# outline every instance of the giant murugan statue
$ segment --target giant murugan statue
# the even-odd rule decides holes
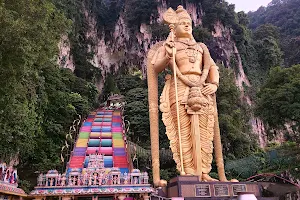
[[[172,75],[167,75],[165,85],[160,98],[160,109],[162,113],[162,119],[166,127],[166,133],[170,141],[170,145],[177,168],[182,175],[193,175],[198,176],[201,181],[217,181],[209,176],[213,157],[213,145],[215,150],[215,154],[219,177],[220,181],[227,181],[225,175],[217,112],[215,92],[216,92],[219,84],[219,74],[217,66],[211,57],[208,49],[205,44],[196,42],[193,37],[192,32],[192,21],[190,16],[182,6],[179,6],[175,12],[171,7],[164,14],[164,21],[169,24],[171,31],[169,36],[165,42],[160,42],[154,45],[149,51],[147,61],[148,88],[152,158],[153,172],[153,181],[156,186],[162,186],[166,184],[165,180],[160,180],[159,167],[159,149],[158,145],[159,141],[158,130],[158,74],[169,67],[172,71]]]

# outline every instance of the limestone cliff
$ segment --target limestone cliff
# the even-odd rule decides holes
[[[144,77],[146,76],[146,55],[149,49],[159,40],[164,38],[154,34],[152,27],[157,24],[161,26],[162,20],[162,14],[167,10],[170,5],[174,6],[175,2],[164,0],[155,0],[157,10],[156,15],[151,16],[148,21],[144,21],[138,25],[136,29],[132,30],[132,24],[128,24],[126,14],[130,11],[125,3],[118,14],[118,17],[108,38],[106,32],[99,28],[97,19],[93,11],[83,5],[82,10],[85,20],[88,25],[85,34],[86,39],[94,42],[88,46],[88,51],[92,54],[92,58],[88,62],[97,68],[100,68],[102,77],[97,79],[97,87],[101,90],[105,84],[105,79],[109,73],[114,73],[123,68],[128,68],[135,67],[140,69]],[[220,20],[216,20],[212,25],[211,33],[212,37],[207,44],[215,61],[222,64],[226,67],[234,69],[236,77],[236,84],[242,92],[242,99],[250,105],[252,104],[251,98],[244,93],[244,86],[252,87],[244,71],[243,65],[239,51],[235,42],[232,36],[232,29],[227,27]],[[191,15],[195,26],[204,27],[203,18],[206,14],[203,8],[204,5],[195,1],[183,1],[185,8]],[[70,55],[70,48],[68,38],[63,37],[60,47],[59,63],[63,67],[67,67],[73,70],[76,65],[73,61],[72,55]],[[266,139],[262,122],[258,119],[251,119],[252,130],[259,136],[259,142],[262,147],[266,144]],[[236,60],[235,66],[232,66],[231,58]]]

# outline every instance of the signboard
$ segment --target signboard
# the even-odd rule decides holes
[[[209,184],[198,184],[200,185],[195,185],[195,196],[198,197],[211,197],[211,193]]]
[[[247,190],[246,189],[246,185],[244,184],[232,184],[233,195],[236,196],[237,196],[239,192],[246,192]]]
[[[214,189],[214,195],[217,196],[230,196],[229,193],[229,188],[227,184],[215,184],[217,185],[213,185]]]

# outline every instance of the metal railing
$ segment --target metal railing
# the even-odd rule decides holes
[[[128,147],[129,148],[130,148],[131,157],[132,156],[136,155],[141,156],[149,156],[150,158],[151,154],[151,150],[145,149],[134,143],[130,141],[127,141]],[[160,149],[160,157],[161,157],[165,159],[172,159],[173,154],[172,153],[170,149]]]

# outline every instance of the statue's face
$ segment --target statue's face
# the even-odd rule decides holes
[[[181,38],[191,38],[192,32],[192,24],[191,20],[184,18],[185,19],[180,19],[180,20],[177,26],[176,27],[175,31],[176,33],[176,37]]]

